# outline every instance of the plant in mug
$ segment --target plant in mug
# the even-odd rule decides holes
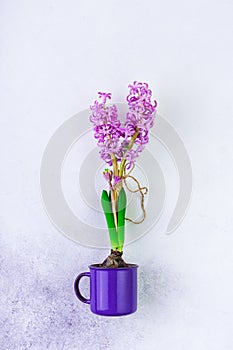
[[[100,149],[100,157],[107,163],[108,167],[104,170],[103,174],[108,183],[109,191],[103,190],[101,198],[102,207],[104,211],[109,233],[111,245],[111,254],[103,261],[102,266],[114,268],[128,266],[122,257],[125,235],[125,221],[128,220],[135,223],[139,223],[143,221],[145,216],[144,201],[144,196],[147,192],[147,187],[141,187],[136,178],[130,175],[134,167],[135,162],[145,147],[149,140],[149,129],[153,126],[156,113],[156,101],[151,102],[152,92],[149,88],[147,83],[143,83],[135,81],[129,87],[129,93],[127,97],[128,110],[124,124],[122,125],[118,117],[118,112],[115,105],[108,105],[106,102],[111,99],[111,93],[98,92],[100,101],[96,100],[90,108],[91,112],[90,120],[94,126],[94,136]],[[124,186],[129,189],[126,182],[126,178],[131,178],[137,183],[138,189],[130,192],[140,192],[141,196],[141,203],[144,216],[142,220],[138,222],[126,218],[126,206],[127,198]]]
[[[129,95],[127,96],[128,108],[125,121],[123,124],[119,121],[117,109],[115,105],[108,105],[106,102],[111,99],[111,94],[107,93],[99,92],[100,101],[95,101],[91,107],[91,114],[90,119],[94,126],[94,136],[100,149],[100,156],[106,162],[107,166],[103,173],[108,185],[108,189],[102,191],[101,200],[108,228],[111,245],[111,254],[100,264],[93,264],[89,266],[90,272],[83,272],[78,275],[74,283],[74,290],[77,297],[83,303],[90,304],[90,308],[93,313],[106,316],[121,316],[131,314],[137,310],[137,271],[138,265],[134,264],[127,264],[122,258],[125,236],[125,221],[128,220],[134,223],[140,223],[145,219],[144,197],[147,192],[147,187],[141,187],[137,179],[131,175],[136,160],[145,147],[149,140],[148,134],[150,129],[153,125],[156,112],[156,101],[151,102],[152,92],[149,88],[147,83],[135,82],[129,86]],[[139,192],[141,196],[141,205],[143,213],[142,219],[137,222],[126,217],[126,203],[127,199],[125,189],[134,193]],[[80,291],[79,282],[85,276],[90,277],[90,299],[85,298]],[[134,180],[137,185],[135,191],[128,187],[127,180],[129,178]]]

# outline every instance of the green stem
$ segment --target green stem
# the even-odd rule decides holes
[[[116,158],[114,154],[111,154],[112,162],[113,166],[113,170],[114,176],[118,176],[118,167]]]
[[[119,176],[122,177],[123,175],[123,173],[126,161],[125,156],[127,151],[131,149],[132,149],[132,148],[137,137],[139,133],[139,131],[135,131],[135,132],[132,137],[128,146],[124,154],[124,156],[121,163],[119,172]]]

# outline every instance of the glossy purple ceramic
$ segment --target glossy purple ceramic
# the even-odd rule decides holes
[[[128,267],[120,268],[107,268],[99,267],[97,263],[96,265],[89,265],[90,272],[85,272],[78,275],[74,283],[74,288],[76,295],[80,301],[89,304],[92,312],[99,315],[112,316],[118,316],[130,314],[136,311],[137,307],[137,271],[138,265],[132,264],[128,264]],[[79,289],[79,285],[80,279],[85,276],[90,277],[90,300],[83,297]]]

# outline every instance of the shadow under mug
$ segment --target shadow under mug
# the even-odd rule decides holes
[[[99,315],[112,316],[120,316],[134,313],[137,309],[137,271],[138,265],[134,264],[128,264],[128,267],[118,268],[107,268],[101,267],[97,264],[89,265],[90,272],[84,272],[78,275],[74,283],[74,290],[78,299],[84,303],[89,304],[92,312]],[[90,299],[86,299],[81,293],[79,287],[79,283],[82,277],[86,276],[90,278]]]

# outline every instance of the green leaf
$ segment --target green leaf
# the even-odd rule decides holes
[[[115,226],[113,212],[112,214],[111,198],[108,194],[106,190],[103,190],[102,193],[101,200],[102,206],[104,211],[107,224],[110,238],[112,249],[115,250],[119,248],[118,235]]]
[[[122,251],[124,243],[125,231],[125,220],[126,204],[127,200],[126,195],[124,188],[122,188],[119,194],[118,203],[118,234],[119,246],[119,250]]]

